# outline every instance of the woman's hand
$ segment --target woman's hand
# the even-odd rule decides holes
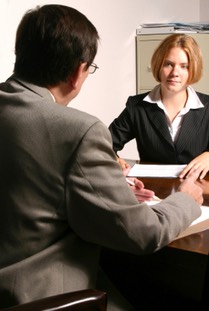
[[[196,170],[200,171],[199,179],[203,179],[209,170],[209,152],[205,152],[203,153],[192,160],[183,170],[179,176],[181,178],[189,177],[192,173]]]

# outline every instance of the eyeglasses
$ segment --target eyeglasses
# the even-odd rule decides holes
[[[92,63],[89,67],[89,74],[93,74],[99,67],[94,63]]]

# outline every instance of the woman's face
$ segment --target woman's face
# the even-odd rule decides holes
[[[189,63],[187,55],[184,51],[184,50],[178,47],[173,47],[169,52],[165,60],[164,61],[160,74],[161,86],[165,90],[172,92],[176,92],[176,93],[183,90],[187,87],[187,83],[189,75]]]

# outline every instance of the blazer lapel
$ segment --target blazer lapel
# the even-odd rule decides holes
[[[156,131],[159,135],[160,139],[164,140],[175,148],[169,131],[168,126],[166,122],[166,118],[163,110],[158,107],[157,105],[153,104],[148,104],[144,106],[147,114],[147,118],[151,121],[150,122],[155,129]]]
[[[198,131],[203,119],[205,114],[205,109],[203,108],[199,108],[201,109],[194,109],[189,111],[184,117],[181,128],[179,136],[177,139],[176,144],[175,144],[178,151],[179,154],[183,149],[185,149],[187,144],[191,144],[191,140],[197,135],[194,134]]]

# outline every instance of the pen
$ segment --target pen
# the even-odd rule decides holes
[[[135,183],[127,178],[126,179],[127,183],[133,186],[135,186]]]
[[[127,183],[133,186],[135,186],[135,183],[127,178],[126,179]],[[152,200],[157,201],[161,201],[161,199],[154,195],[152,198]]]

